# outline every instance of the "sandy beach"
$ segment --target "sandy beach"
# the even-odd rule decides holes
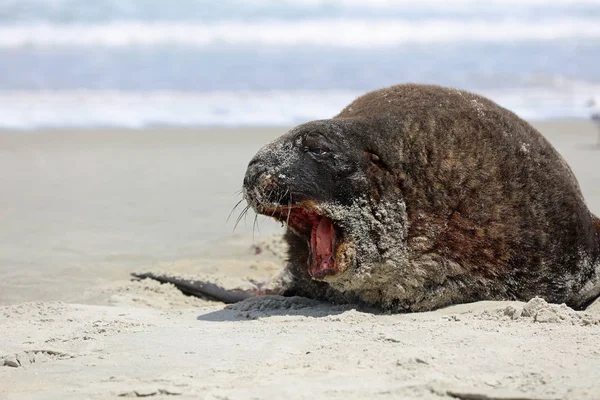
[[[252,214],[233,231],[239,209],[226,219],[241,197],[238,193],[248,160],[263,144],[285,132],[286,128],[222,128],[176,129],[159,127],[141,130],[44,130],[24,132],[0,131],[0,399],[165,397],[216,399],[277,398],[527,399],[600,399],[600,305],[598,301],[583,313],[536,299],[529,302],[484,302],[455,306],[429,313],[381,316],[350,306],[335,306],[300,298],[265,297],[247,300],[229,307],[217,302],[185,296],[172,286],[129,279],[132,271],[170,271],[210,280],[227,287],[248,287],[275,274],[282,267],[285,248],[280,239],[281,226],[260,217],[255,228]],[[560,120],[533,123],[570,163],[591,210],[600,215],[600,151],[597,128],[585,120]]]

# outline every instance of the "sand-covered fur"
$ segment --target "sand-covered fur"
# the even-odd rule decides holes
[[[600,293],[600,231],[597,220],[587,207],[573,172],[551,144],[532,126],[509,111],[483,97],[460,90],[424,85],[399,85],[366,94],[353,102],[335,117],[298,126],[260,150],[250,162],[244,181],[245,198],[256,212],[272,216],[288,225],[290,286],[281,290],[288,295],[296,294],[339,302],[359,302],[394,311],[427,310],[447,305],[480,300],[528,300],[538,295],[551,302],[583,307]]]

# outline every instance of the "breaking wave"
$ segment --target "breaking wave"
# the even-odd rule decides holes
[[[170,92],[68,91],[44,92],[0,92],[0,129],[31,129],[49,127],[118,127],[141,128],[154,125],[183,126],[290,126],[311,120],[332,117],[361,93],[350,91],[312,91],[218,92],[194,93]],[[600,87],[584,86],[567,88],[509,89],[482,93],[527,119],[539,119],[589,116],[590,111],[585,105],[591,93],[600,93]]]
[[[201,47],[216,45],[253,45],[286,46],[308,45],[353,47],[364,48],[376,46],[391,46],[413,43],[478,42],[504,42],[573,39],[600,39],[600,18],[572,18],[552,21],[545,20],[541,22],[505,19],[500,21],[476,20],[465,21],[448,19],[410,20],[397,19],[393,20],[330,19],[316,20],[286,21],[277,20],[248,22],[224,21],[211,23],[157,22],[114,22],[98,24],[56,24],[42,23],[0,26],[0,48],[45,47],[73,47],[92,46],[115,47],[175,45]]]

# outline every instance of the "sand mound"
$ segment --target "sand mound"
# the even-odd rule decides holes
[[[540,298],[534,298],[522,306],[509,306],[504,309],[504,314],[514,320],[527,320],[538,323],[566,324],[579,325],[600,325],[600,316],[591,314],[586,312],[578,312],[569,307],[564,304],[550,304]]]

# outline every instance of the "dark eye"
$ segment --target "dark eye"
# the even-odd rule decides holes
[[[322,147],[316,147],[309,146],[305,147],[305,152],[308,152],[315,155],[325,155],[331,152],[330,151],[328,148]]]
[[[314,156],[325,156],[331,153],[331,149],[327,145],[323,138],[318,136],[309,136],[304,139],[303,148],[304,152]]]

